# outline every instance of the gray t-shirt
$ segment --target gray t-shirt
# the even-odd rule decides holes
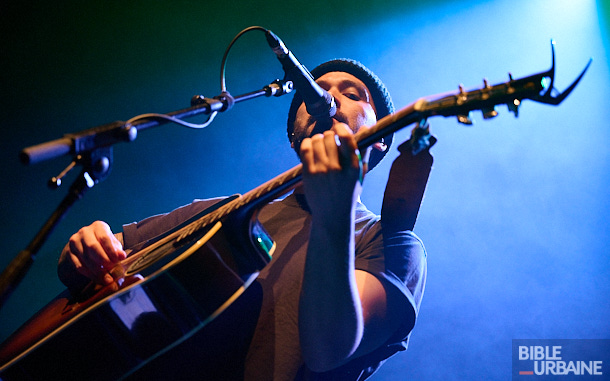
[[[212,371],[226,379],[231,378],[253,380],[361,380],[367,378],[390,356],[407,348],[409,336],[419,309],[426,279],[426,253],[421,240],[411,231],[397,231],[381,223],[380,218],[369,211],[360,202],[357,206],[355,234],[356,268],[373,274],[387,287],[392,287],[399,291],[408,313],[401,318],[403,323],[387,342],[369,354],[360,357],[330,372],[316,373],[309,371],[303,362],[300,349],[298,330],[298,303],[311,220],[304,197],[300,195],[290,195],[284,199],[272,202],[261,209],[257,218],[276,243],[273,259],[262,270],[254,283],[241,298],[257,301],[242,309],[242,299],[216,319],[225,321],[214,322],[210,325],[223,343],[214,354]],[[219,199],[197,201],[164,215],[155,216],[140,222],[124,226],[124,240],[126,249],[148,240],[173,228],[216,203]],[[218,330],[227,329],[231,331],[225,342]],[[195,360],[203,364],[210,356]],[[231,367],[230,372],[220,371],[224,367]],[[218,351],[225,351],[227,355],[221,356]]]

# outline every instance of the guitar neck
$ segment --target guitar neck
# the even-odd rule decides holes
[[[302,169],[302,163],[270,180],[246,193],[242,196],[234,201],[233,205],[227,205],[227,210],[222,212],[227,214],[247,205],[257,207],[270,201],[275,198],[284,194],[291,190],[301,181]],[[368,128],[359,130],[355,135],[359,150],[364,150],[382,138],[412,123],[418,121],[419,114],[416,110],[418,105],[421,105],[424,100],[420,100],[396,112],[381,119],[374,125]]]

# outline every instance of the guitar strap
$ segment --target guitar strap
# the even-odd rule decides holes
[[[434,159],[428,150],[436,143],[436,138],[430,135],[427,125],[424,129],[416,128],[410,140],[403,143],[397,148],[400,154],[393,162],[384,194],[381,215],[381,221],[384,227],[399,230],[413,230],[424,194]]]

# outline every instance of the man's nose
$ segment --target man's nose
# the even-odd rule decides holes
[[[338,110],[340,107],[341,101],[340,99],[341,95],[339,91],[334,89],[335,88],[331,88],[331,89],[326,91],[334,98],[335,104]]]

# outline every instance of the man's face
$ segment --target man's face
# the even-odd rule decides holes
[[[331,119],[318,121],[308,114],[304,103],[300,105],[297,111],[294,126],[294,137],[292,141],[293,148],[299,146],[301,141],[305,138],[329,129],[336,123],[346,123],[355,134],[362,126],[371,126],[375,124],[376,120],[376,111],[369,91],[362,81],[350,74],[342,72],[330,72],[321,76],[316,81],[320,86],[331,94],[335,99],[337,110],[336,115]]]

